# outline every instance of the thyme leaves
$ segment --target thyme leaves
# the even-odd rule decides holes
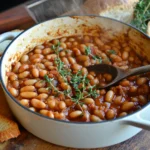
[[[150,1],[148,0],[140,0],[137,4],[134,11],[134,18],[131,22],[131,24],[135,26],[137,28],[146,33],[147,29],[147,20],[149,20],[150,18]]]
[[[67,89],[63,91],[58,90],[58,88],[54,86],[52,82],[53,82],[54,78],[49,78],[48,75],[45,75],[44,78],[45,80],[48,84],[48,88],[56,92],[58,94],[56,95],[63,94],[67,97],[71,99],[74,103],[79,105],[81,109],[81,105],[84,103],[81,101],[87,97],[91,96],[91,97],[95,98],[99,95],[98,94],[96,90],[96,86],[91,86],[90,83],[89,79],[87,78],[87,74],[82,75],[82,71],[79,71],[76,73],[71,72],[71,70],[65,66],[64,61],[63,63],[61,59],[59,56],[59,52],[61,51],[60,46],[60,42],[52,46],[52,48],[57,56],[57,58],[55,58],[54,62],[57,68],[57,70],[60,75],[67,84],[70,85],[71,89]],[[97,60],[101,63],[102,61],[100,57],[92,55],[90,47],[87,47],[85,51],[86,55],[90,55],[93,59]],[[69,75],[70,79],[68,82],[67,78]]]
[[[100,63],[102,63],[102,58],[97,55],[93,55],[91,52],[91,48],[88,46],[86,47],[85,48],[85,54],[91,56],[92,58]]]

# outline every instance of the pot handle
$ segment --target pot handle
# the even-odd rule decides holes
[[[19,35],[22,31],[22,30],[18,31],[14,31],[6,32],[0,35],[0,55],[2,55],[2,54],[6,48],[15,37]]]
[[[147,107],[140,111],[135,114],[135,117],[134,114],[133,115],[134,117],[129,117],[131,118],[127,117],[129,118],[123,120],[123,124],[125,124],[133,126],[147,130],[149,130],[150,132],[150,118],[148,114],[149,114],[150,110],[150,105],[147,106]]]

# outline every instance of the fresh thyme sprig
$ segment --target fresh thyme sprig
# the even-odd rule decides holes
[[[140,0],[137,4],[134,11],[134,18],[131,22],[131,24],[138,28],[139,29],[144,32],[146,32],[147,28],[147,22],[146,22],[149,18],[150,20],[150,0]]]
[[[87,75],[82,76],[82,72],[80,71],[79,71],[74,75],[72,75],[72,78],[70,82],[73,87],[75,90],[75,95],[77,96],[73,97],[73,101],[76,103],[80,103],[80,104],[84,103],[81,101],[87,97],[92,96],[94,98],[98,97],[99,95],[96,90],[95,91],[96,86],[89,86],[89,78],[88,80]],[[86,89],[87,85],[88,86],[90,87],[88,89],[88,94],[86,95],[84,95],[84,93]],[[79,88],[80,83],[82,86]]]
[[[73,102],[75,102],[77,104],[82,105],[82,104],[81,100],[84,99],[84,94],[83,93],[85,89],[85,85],[86,86],[88,81],[87,80],[85,76],[82,76],[82,72],[80,71],[79,70],[76,74],[72,74],[72,77],[70,83],[74,89],[75,91],[75,95],[76,96],[72,97]],[[79,84],[82,84],[82,87],[79,88]]]
[[[97,98],[99,95],[96,90],[97,89],[93,89],[96,88],[95,84],[94,86],[90,86],[88,90],[89,95],[88,93],[88,95],[92,96],[93,98]]]
[[[50,78],[46,75],[45,74],[44,78],[49,85],[48,88],[58,93],[58,94],[62,93],[61,94],[64,92],[58,90],[53,84],[52,82],[54,79],[55,78]]]
[[[116,51],[114,50],[109,50],[108,52],[111,54],[116,54]]]
[[[57,44],[53,45],[52,44],[52,49],[53,49],[57,56],[58,57],[54,59],[56,60],[54,61],[57,67],[57,69],[60,75],[61,75],[65,82],[67,82],[67,78],[66,78],[69,74],[70,76],[70,71],[66,68],[65,67],[64,62],[62,62],[59,56],[59,52],[63,49],[60,48],[60,44],[62,43],[58,42]]]
[[[55,61],[54,61],[57,66],[58,73],[59,72],[61,72],[64,66],[64,64],[60,59],[58,56],[56,59],[55,57]]]
[[[65,90],[64,91],[64,95],[70,98],[71,98],[71,97],[70,93],[71,95],[71,90],[69,89]]]
[[[75,74],[71,72],[68,68],[66,68],[64,64],[61,60],[59,56],[59,52],[61,51],[60,46],[60,42],[57,44],[52,46],[52,48],[57,56],[57,57],[54,61],[57,67],[57,69],[59,73],[67,84],[72,86],[72,89],[66,89],[68,90],[60,91],[57,89],[58,88],[54,86],[52,82],[55,79],[51,78],[50,78],[46,75],[45,74],[44,78],[48,84],[49,87],[48,88],[53,90],[54,91],[58,94],[63,94],[67,97],[71,99],[75,104],[78,104],[81,109],[82,111],[82,109],[81,105],[83,104],[82,100],[87,97],[92,96],[90,97],[96,98],[98,95],[96,90],[96,86],[90,86],[90,82],[88,78],[87,79],[87,74],[84,75],[83,76],[81,71],[79,71]],[[93,59],[98,60],[101,62],[101,58],[97,56],[92,55],[91,52],[90,48],[88,48],[85,50],[87,55],[90,55]],[[67,81],[67,76],[70,76],[71,78],[71,80],[69,81]],[[85,95],[84,94],[86,91],[89,93]],[[87,85],[89,87],[87,90]],[[74,95],[72,91],[72,90],[74,91]]]
[[[65,68],[65,65],[64,64],[58,56],[55,60],[55,63],[57,67],[57,69],[59,73],[62,77],[65,82],[67,82],[67,76],[71,75],[70,74],[70,73],[69,69]]]
[[[102,58],[96,55],[94,56],[91,52],[91,50],[89,46],[87,47],[85,47],[85,54],[91,56],[92,58],[100,63],[102,63]]]
[[[76,88],[77,90],[79,83],[81,83],[82,79],[82,75],[81,77],[82,72],[80,71],[79,70],[76,74],[72,74],[72,77],[70,82],[75,90]]]
[[[60,45],[61,43],[59,41],[58,43],[51,46],[52,50],[54,50],[57,55],[59,56],[59,52],[63,49],[60,49]]]

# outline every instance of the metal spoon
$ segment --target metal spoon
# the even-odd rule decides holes
[[[123,70],[117,67],[111,65],[105,64],[100,64],[96,65],[90,66],[87,67],[88,71],[93,71],[97,73],[108,73],[112,75],[112,79],[113,79],[111,82],[106,85],[102,87],[98,87],[101,89],[102,88],[107,88],[118,82],[123,79],[130,76],[135,75],[142,74],[148,72],[150,72],[150,65],[148,65],[132,69],[127,70]]]

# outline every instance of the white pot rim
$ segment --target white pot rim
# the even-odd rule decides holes
[[[3,80],[2,77],[2,67],[5,55],[6,54],[8,49],[13,43],[16,39],[29,30],[30,30],[36,26],[40,25],[40,24],[48,22],[53,20],[56,19],[68,17],[73,17],[71,16],[60,16],[62,17],[53,18],[49,20],[45,21],[41,23],[36,24],[33,26],[22,32],[13,39],[6,48],[5,51],[4,51],[0,61],[0,78],[1,84],[3,88],[7,94],[11,99],[12,100],[18,105],[24,109],[24,110],[36,115],[43,118],[57,122],[69,124],[90,125],[97,124],[101,124],[110,122],[123,121],[124,119],[132,116],[139,113],[141,111],[150,105],[150,103],[147,103],[145,106],[141,107],[143,108],[132,113],[127,115],[127,116],[117,118],[112,120],[108,120],[99,122],[78,122],[68,121],[56,119],[50,118],[39,113],[35,112],[34,112],[26,107],[20,104],[10,93],[5,85]],[[110,19],[111,20],[125,25],[131,27],[129,28],[133,28],[144,35],[145,36],[147,37],[145,38],[150,38],[148,35],[143,32],[139,30],[135,27],[131,25],[115,19],[107,17],[94,15],[78,15],[80,18],[80,16],[82,17],[86,16],[87,17],[97,17],[106,19]]]

